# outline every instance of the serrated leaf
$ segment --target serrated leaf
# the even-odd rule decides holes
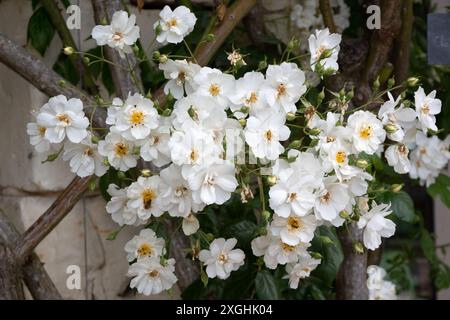
[[[51,20],[48,14],[44,8],[40,7],[34,12],[29,21],[28,26],[28,38],[31,42],[31,45],[43,56],[50,44],[55,34],[55,30],[51,22]]]
[[[433,238],[432,238],[430,233],[426,230],[422,230],[422,232],[420,240],[420,244],[423,252],[427,260],[432,264],[436,263],[437,259],[435,251],[435,246]]]
[[[324,226],[318,228],[316,232],[318,236],[314,237],[310,251],[319,252],[323,258],[320,265],[313,272],[314,276],[323,280],[327,285],[331,286],[336,277],[344,257],[341,245],[336,233],[335,230]]]
[[[391,203],[391,209],[394,215],[399,218],[399,219],[408,223],[413,223],[417,222],[417,217],[415,212],[414,203],[411,197],[406,192],[402,191],[397,193],[392,192],[388,192],[384,193],[377,197],[377,202],[387,203]]]
[[[238,241],[240,243],[249,243],[253,238],[257,228],[256,224],[248,220],[244,220],[244,221],[239,222],[230,226],[227,230],[227,235],[228,233],[231,237],[235,237]]]
[[[266,270],[258,272],[255,279],[255,284],[256,294],[259,299],[266,300],[276,300],[281,299],[281,293],[277,286],[276,280],[270,272]]]

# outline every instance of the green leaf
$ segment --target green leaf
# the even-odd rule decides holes
[[[321,264],[313,272],[314,276],[323,280],[327,285],[331,286],[336,277],[344,257],[341,245],[336,233],[335,230],[325,226],[321,226],[316,230],[317,236],[313,239],[311,251],[318,252],[323,256]]]
[[[431,185],[427,190],[431,197],[439,197],[442,202],[450,209],[450,177],[447,176],[443,174],[440,174],[437,178],[434,184]]]
[[[104,85],[107,90],[109,95],[111,95],[115,90],[111,75],[110,68],[104,62],[102,70],[102,81]]]
[[[49,46],[52,40],[55,33],[55,30],[51,22],[49,15],[43,7],[40,7],[34,12],[29,21],[28,26],[28,38],[31,42],[31,45],[43,56],[46,50]]]
[[[393,212],[393,214],[401,220],[408,223],[414,223],[418,221],[418,219],[415,212],[414,205],[412,198],[406,192],[402,191],[397,193],[392,192],[388,192],[384,193],[377,197],[377,202],[387,203],[391,203],[391,209]]]
[[[203,285],[205,288],[208,284],[208,279],[209,279],[207,274],[203,268],[200,268],[200,278]]]
[[[75,85],[78,83],[79,79],[79,72],[73,65],[68,56],[62,53],[58,56],[58,58],[53,67],[53,70],[58,73],[62,77],[67,80],[72,84]]]
[[[281,293],[278,288],[276,281],[272,274],[268,270],[258,272],[255,279],[255,284],[256,294],[259,299],[266,300],[277,300],[281,299]]]
[[[423,252],[426,258],[431,264],[435,264],[437,261],[437,257],[435,251],[435,246],[434,241],[430,234],[427,230],[423,229],[422,232],[420,240],[420,244]]]
[[[50,154],[48,155],[46,159],[41,162],[43,164],[48,162],[52,162],[56,160],[59,156],[63,150],[64,149],[63,145],[56,153]]]
[[[244,220],[244,221],[239,222],[230,226],[227,230],[227,235],[228,233],[231,237],[235,237],[238,241],[240,243],[250,243],[254,236],[257,229],[257,225],[254,223],[248,220]]]

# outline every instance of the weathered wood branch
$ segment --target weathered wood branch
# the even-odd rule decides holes
[[[211,33],[213,33],[215,37],[212,41],[202,42],[196,49],[194,54],[198,63],[203,66],[205,65],[213,58],[217,51],[222,45],[228,36],[253,7],[256,4],[257,0],[241,0],[236,2],[228,8],[222,21],[217,25],[213,29]]]
[[[14,251],[18,258],[23,263],[27,259],[34,249],[58,224],[72,209],[81,197],[86,189],[88,188],[91,177],[81,178],[76,176],[72,181],[61,193],[49,208],[38,219],[16,242],[14,246]]]
[[[63,47],[72,47],[75,51],[79,51],[70,31],[69,30],[58,6],[59,1],[55,0],[42,0],[41,2],[50,17],[51,21],[57,32],[63,44]],[[83,60],[81,56],[77,54],[73,54],[68,56],[73,66],[81,72],[81,84],[89,93],[94,94],[98,94],[98,88],[92,75],[87,65]]]
[[[93,107],[96,103],[90,96],[75,86],[69,83],[63,78],[44,64],[44,62],[32,55],[25,49],[9,39],[0,32],[0,61],[17,73],[38,89],[49,96],[54,96],[62,94],[68,97],[75,97],[80,99],[88,106],[84,109],[89,118],[94,109]],[[96,108],[93,120],[96,126],[101,127],[105,127],[106,111],[101,108]]]
[[[21,270],[16,258],[11,248],[5,242],[0,240],[0,300],[24,300],[24,295],[22,285],[22,274]]]
[[[367,250],[362,253],[358,253],[354,250],[356,241],[362,243],[363,230],[358,228],[355,222],[352,224],[348,225],[348,229],[344,227],[337,231],[339,236],[344,253],[344,258],[339,271],[336,285],[337,299],[344,300],[368,300],[367,275]]]
[[[401,83],[407,80],[410,63],[410,53],[412,44],[411,42],[411,38],[414,19],[413,0],[403,0],[402,21],[402,25],[399,37],[396,44],[396,55],[394,63],[394,71],[395,79],[397,83]]]
[[[327,27],[331,33],[336,33],[337,29],[334,21],[332,8],[330,4],[329,0],[320,0],[319,3],[319,7],[323,18],[324,24]]]
[[[33,298],[37,300],[57,300],[62,299],[54,284],[47,273],[40,260],[34,252],[27,260],[22,267],[22,275],[25,283]],[[0,239],[4,239],[4,242],[10,244],[16,242],[20,237],[19,233],[9,220],[7,216],[0,210]],[[0,291],[3,290],[0,285]],[[0,278],[4,276],[1,274]]]

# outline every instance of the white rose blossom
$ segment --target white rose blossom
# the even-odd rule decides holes
[[[110,25],[98,25],[94,27],[91,34],[92,38],[96,40],[98,46],[106,45],[117,50],[122,58],[125,58],[125,54],[132,53],[131,45],[134,45],[137,40],[140,36],[140,31],[139,26],[136,26],[136,16],[132,13],[129,17],[127,12],[123,11],[118,11],[113,14]]]
[[[218,278],[223,280],[228,278],[232,272],[237,270],[244,264],[245,254],[241,249],[234,249],[237,243],[237,239],[233,238],[227,240],[223,238],[219,238],[212,241],[208,250],[200,250],[199,257],[200,261],[203,262],[206,267],[206,272],[209,278]]]
[[[170,43],[176,44],[181,42],[187,35],[193,31],[197,19],[195,16],[188,8],[184,6],[180,6],[172,11],[170,7],[166,5],[163,9],[159,14],[159,20],[154,23],[154,28],[157,32],[157,37],[156,39],[158,42],[163,44]]]
[[[88,133],[87,129],[89,125],[89,121],[83,111],[83,102],[79,99],[73,98],[68,100],[65,96],[59,95],[49,99],[48,103],[43,106],[37,116],[37,121],[42,127],[46,128],[44,135],[47,140],[51,143],[59,143],[63,141],[66,136],[70,142],[79,143],[87,137]]]

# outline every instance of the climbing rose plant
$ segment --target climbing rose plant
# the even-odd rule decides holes
[[[338,58],[341,36],[324,29],[314,31],[308,38],[309,53],[299,65],[299,57],[291,58],[289,45],[278,64],[265,64],[236,78],[237,71],[246,64],[244,55],[237,50],[228,53],[229,69],[223,70],[198,65],[193,56],[181,59],[156,52],[155,57],[167,81],[164,88],[168,103],[164,108],[141,92],[130,92],[126,99],[115,98],[99,106],[107,108],[107,130],[98,130],[84,114],[81,100],[60,95],[49,99],[36,115],[36,122],[27,125],[30,142],[38,152],[48,154],[48,161],[60,156],[69,163],[71,171],[81,177],[98,176],[107,200],[106,210],[121,228],[128,225],[145,227],[124,246],[129,264],[130,287],[145,295],[157,294],[176,285],[175,260],[169,257],[170,235],[161,230],[161,219],[175,219],[192,245],[187,251],[198,265],[204,287],[215,278],[224,280],[242,272],[236,281],[248,281],[246,272],[256,266],[256,289],[264,291],[263,285],[276,286],[274,274],[286,279],[289,289],[297,289],[312,275],[327,284],[333,281],[343,256],[335,232],[354,222],[363,233],[363,243],[355,242],[355,250],[377,250],[385,238],[392,237],[397,229],[388,195],[399,193],[403,185],[378,181],[376,172],[390,167],[393,175],[407,175],[427,187],[433,185],[450,158],[449,139],[439,140],[435,116],[440,113],[442,105],[435,92],[425,92],[414,77],[396,87],[392,80],[384,91],[374,84],[374,95],[369,103],[357,108],[352,107],[353,90],[345,88],[338,92],[320,91],[321,81],[339,72]],[[95,26],[91,34],[99,46],[108,46],[117,50],[124,60],[141,35],[134,16],[120,10],[114,14],[110,25]],[[173,11],[166,5],[154,26],[158,43],[187,45],[184,39],[193,30],[198,18],[183,5]],[[392,299],[396,297],[395,284],[385,279],[386,271],[379,266],[368,266],[368,285],[370,299]],[[232,214],[237,222],[222,232],[217,221]],[[259,293],[260,297],[279,297],[275,294],[269,296]],[[66,54],[73,54],[73,50],[65,48]]]

